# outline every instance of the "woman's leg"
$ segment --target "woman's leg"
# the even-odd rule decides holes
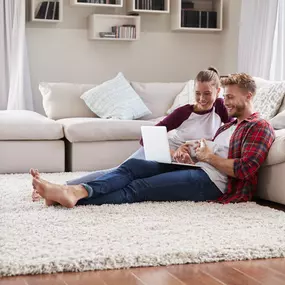
[[[33,187],[46,201],[48,206],[57,203],[69,208],[75,206],[78,201],[84,198],[93,197],[93,198],[108,194],[114,191],[119,190],[132,182],[133,180],[143,178],[150,177],[162,173],[173,170],[173,166],[169,165],[159,164],[160,163],[136,159],[130,159],[124,163],[114,171],[101,177],[101,178],[86,184],[74,185],[62,185],[50,183],[40,178],[33,177]]]
[[[125,177],[124,181],[110,181],[109,188],[113,191],[106,191],[105,195],[99,185],[93,182],[88,184],[86,188],[89,197],[82,199],[77,202],[77,205],[89,205],[114,204],[131,203],[147,201],[200,201],[215,200],[222,195],[221,191],[215,185],[204,171],[200,169],[189,169],[179,166],[158,164],[159,168],[156,164],[151,165],[156,169],[159,174],[146,176],[147,172],[142,175],[139,174],[144,172],[135,167],[124,171],[133,171],[129,178]],[[138,179],[131,179],[135,177]]]
[[[73,179],[66,182],[67,185],[76,185],[84,183],[87,183],[96,179],[117,169],[118,166],[113,168],[108,169],[95,171],[91,173],[78,178]],[[123,163],[128,160],[132,158],[141,159],[145,160],[145,156],[144,149],[145,148],[141,147],[139,149],[123,162]]]

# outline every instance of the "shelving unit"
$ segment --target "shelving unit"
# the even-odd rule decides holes
[[[134,41],[140,39],[140,16],[115,15],[99,14],[93,14],[88,17],[88,38],[91,40],[98,40],[119,41]],[[115,37],[101,37],[99,33],[108,33],[112,32],[112,27],[119,27],[114,29]]]
[[[222,31],[223,27],[223,0],[193,0],[194,7],[185,9],[182,8],[182,0],[171,1],[171,29],[174,31],[184,31],[189,32],[193,31],[200,32],[217,32]],[[214,28],[213,25],[217,22]],[[207,13],[212,12],[214,13]]]
[[[30,5],[31,10],[30,15],[30,20],[34,22],[55,23],[62,22],[63,20],[63,0],[54,0],[50,1],[38,0],[31,0]]]
[[[119,7],[123,7],[123,0],[85,0],[70,0],[70,4],[73,6],[90,7],[115,7],[113,8]]]
[[[170,0],[126,0],[127,8],[128,13],[151,13],[162,14],[169,13],[170,11]],[[171,0],[174,1],[179,1],[177,0]]]

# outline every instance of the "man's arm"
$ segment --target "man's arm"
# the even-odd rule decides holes
[[[218,156],[212,153],[208,147],[198,149],[198,159],[206,162],[212,165],[220,171],[223,172],[229,176],[234,177],[240,179],[246,179],[250,177],[256,173],[266,158],[268,154],[270,148],[274,140],[274,132],[271,126],[265,121],[259,121],[254,125],[252,126],[248,132],[246,137],[242,146],[241,154],[241,158],[231,159],[225,159]]]
[[[211,153],[208,158],[205,162],[207,162],[213,166],[221,172],[222,172],[232,177],[236,177],[234,170],[234,159],[226,159],[218,156],[212,153]]]

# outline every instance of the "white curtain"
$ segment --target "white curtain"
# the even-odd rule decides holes
[[[33,102],[28,62],[26,41],[25,34],[25,0],[0,0],[0,81],[0,110],[10,109],[11,110],[18,110],[22,109],[33,110]]]
[[[278,2],[278,6],[276,22],[276,26],[274,36],[272,61],[270,69],[270,76],[269,78],[273,80],[285,80],[285,0],[279,0]]]
[[[274,79],[272,74],[275,74],[275,70],[273,73],[272,65],[274,61],[279,61],[280,53],[276,51],[283,47],[283,53],[284,51],[284,37],[282,42],[275,40],[279,37],[280,29],[277,31],[278,26],[277,21],[279,15],[283,13],[283,22],[284,20],[284,11],[281,13],[282,5],[284,10],[284,0],[242,0],[240,24],[238,55],[238,71],[248,73],[254,76],[258,76],[267,79]]]

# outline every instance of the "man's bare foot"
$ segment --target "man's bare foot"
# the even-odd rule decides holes
[[[73,208],[76,204],[78,200],[82,198],[87,197],[88,194],[84,187],[80,185],[76,186],[73,186],[59,185],[43,181],[42,179],[33,178],[33,186],[40,195],[42,197],[46,200],[47,207],[48,206],[55,204],[53,203],[58,203],[63,206],[69,208]]]

